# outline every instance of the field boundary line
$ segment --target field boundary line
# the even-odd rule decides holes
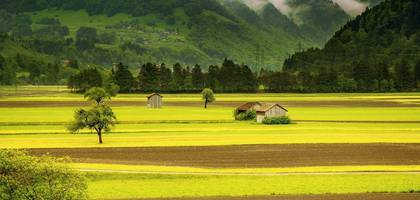
[[[237,122],[233,120],[161,120],[163,121],[157,120],[146,120],[142,121],[119,121],[118,124],[213,124],[222,123],[226,124],[235,123]],[[361,120],[351,121],[346,120],[342,121],[336,120],[293,120],[298,123],[300,122],[321,123],[373,123],[396,124],[415,124],[420,123],[420,121],[365,121]],[[0,126],[38,126],[59,125],[68,125],[70,122],[0,122]]]
[[[118,124],[207,124],[226,123],[235,123],[235,121],[233,120],[146,120],[142,121],[118,121]],[[66,125],[71,124],[68,122],[0,122],[0,126],[34,126],[53,125]]]
[[[420,123],[420,121],[390,121],[392,120],[386,121],[381,121],[371,120],[373,121],[365,120],[342,120],[344,121],[336,120],[292,120],[295,122],[308,122],[325,123],[382,123],[386,124],[387,123],[394,124],[401,123],[405,124]]]
[[[313,176],[318,175],[366,175],[389,174],[411,174],[415,175],[420,174],[420,171],[353,171],[331,172],[295,172],[261,173],[252,173],[236,172],[238,173],[232,172],[181,172],[159,171],[145,171],[123,170],[118,170],[96,169],[78,168],[79,171],[84,172],[112,173],[135,174],[148,174],[171,175],[204,175],[227,176],[286,176],[305,175],[309,175]]]

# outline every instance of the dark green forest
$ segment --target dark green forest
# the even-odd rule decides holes
[[[292,76],[290,83],[291,89],[296,86],[305,91],[346,91],[350,92],[357,91],[406,91],[417,90],[420,86],[420,2],[416,0],[391,0],[383,3],[365,12],[347,24],[341,29],[328,41],[323,49],[313,48],[297,53],[286,60],[284,64],[284,72]]]

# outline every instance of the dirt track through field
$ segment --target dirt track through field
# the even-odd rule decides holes
[[[191,198],[171,198],[149,199],[125,199],[128,200],[420,200],[420,193],[401,193],[403,194],[395,193],[369,193],[367,194],[349,194],[327,195],[290,195],[268,196],[259,196],[237,197],[213,197]]]
[[[224,146],[190,147],[159,147],[137,148],[82,148],[60,149],[30,149],[29,152],[34,155],[41,155],[48,152],[52,155],[57,156],[69,156],[77,162],[97,163],[147,165],[182,166],[223,168],[247,168],[270,167],[289,167],[322,166],[359,165],[420,165],[420,144],[288,144],[284,145],[246,145]]]
[[[403,103],[391,101],[373,100],[360,100],[326,101],[284,101],[278,102],[287,107],[353,107],[410,107],[419,105],[420,99],[417,102],[413,101],[410,103]],[[80,101],[0,101],[0,107],[74,107],[87,106],[91,104],[88,102]],[[174,102],[169,101],[164,102],[164,106],[191,106],[198,107],[202,106],[202,102],[198,101],[186,101]],[[146,102],[142,101],[113,101],[109,103],[113,106],[146,106]],[[212,104],[213,106],[236,107],[246,102],[244,101],[218,101]]]

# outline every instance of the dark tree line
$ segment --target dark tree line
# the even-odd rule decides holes
[[[68,87],[77,91],[84,92],[91,88],[96,87],[103,87],[104,83],[102,76],[97,68],[90,68],[82,70],[78,73],[70,76],[68,82]]]
[[[221,92],[256,92],[258,88],[258,83],[256,75],[252,72],[248,66],[235,64],[232,60],[225,59],[223,63],[220,67],[215,65],[210,66],[208,70],[204,72],[200,65],[195,65],[192,67],[183,67],[178,63],[173,65],[171,69],[164,64],[147,63],[142,65],[138,75],[135,77],[128,67],[121,63],[114,66],[108,79],[101,77],[101,73],[95,68],[86,69],[77,74],[70,77],[68,82],[68,86],[73,89],[79,91],[84,91],[92,87],[99,87],[109,83],[114,83],[120,87],[120,92],[167,92],[171,93],[184,92],[194,92],[201,91],[204,87],[212,88],[216,91]]]

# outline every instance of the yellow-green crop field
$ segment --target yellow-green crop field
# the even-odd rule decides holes
[[[76,135],[68,133],[66,126],[72,119],[74,112],[84,100],[81,94],[70,93],[65,87],[49,86],[22,86],[17,87],[0,87],[0,148],[48,149],[53,148],[76,149],[80,148],[149,147],[189,147],[254,145],[319,144],[420,144],[420,93],[362,94],[216,94],[216,102],[207,109],[202,108],[200,94],[172,94],[164,95],[164,107],[160,109],[147,109],[145,105],[146,94],[123,94],[111,100],[111,104],[116,103],[113,109],[119,122],[110,133],[104,134],[104,144],[99,145],[95,134],[87,129]],[[414,162],[410,164],[374,165],[370,164],[353,166],[326,166],[239,168],[217,168],[157,165],[139,165],[103,163],[75,163],[73,168],[86,170],[89,182],[89,194],[92,199],[120,199],[218,196],[263,196],[283,194],[328,194],[382,192],[407,192],[420,191],[420,164]],[[285,105],[294,123],[289,125],[264,125],[253,122],[235,122],[232,115],[235,107],[247,101],[276,102]]]

